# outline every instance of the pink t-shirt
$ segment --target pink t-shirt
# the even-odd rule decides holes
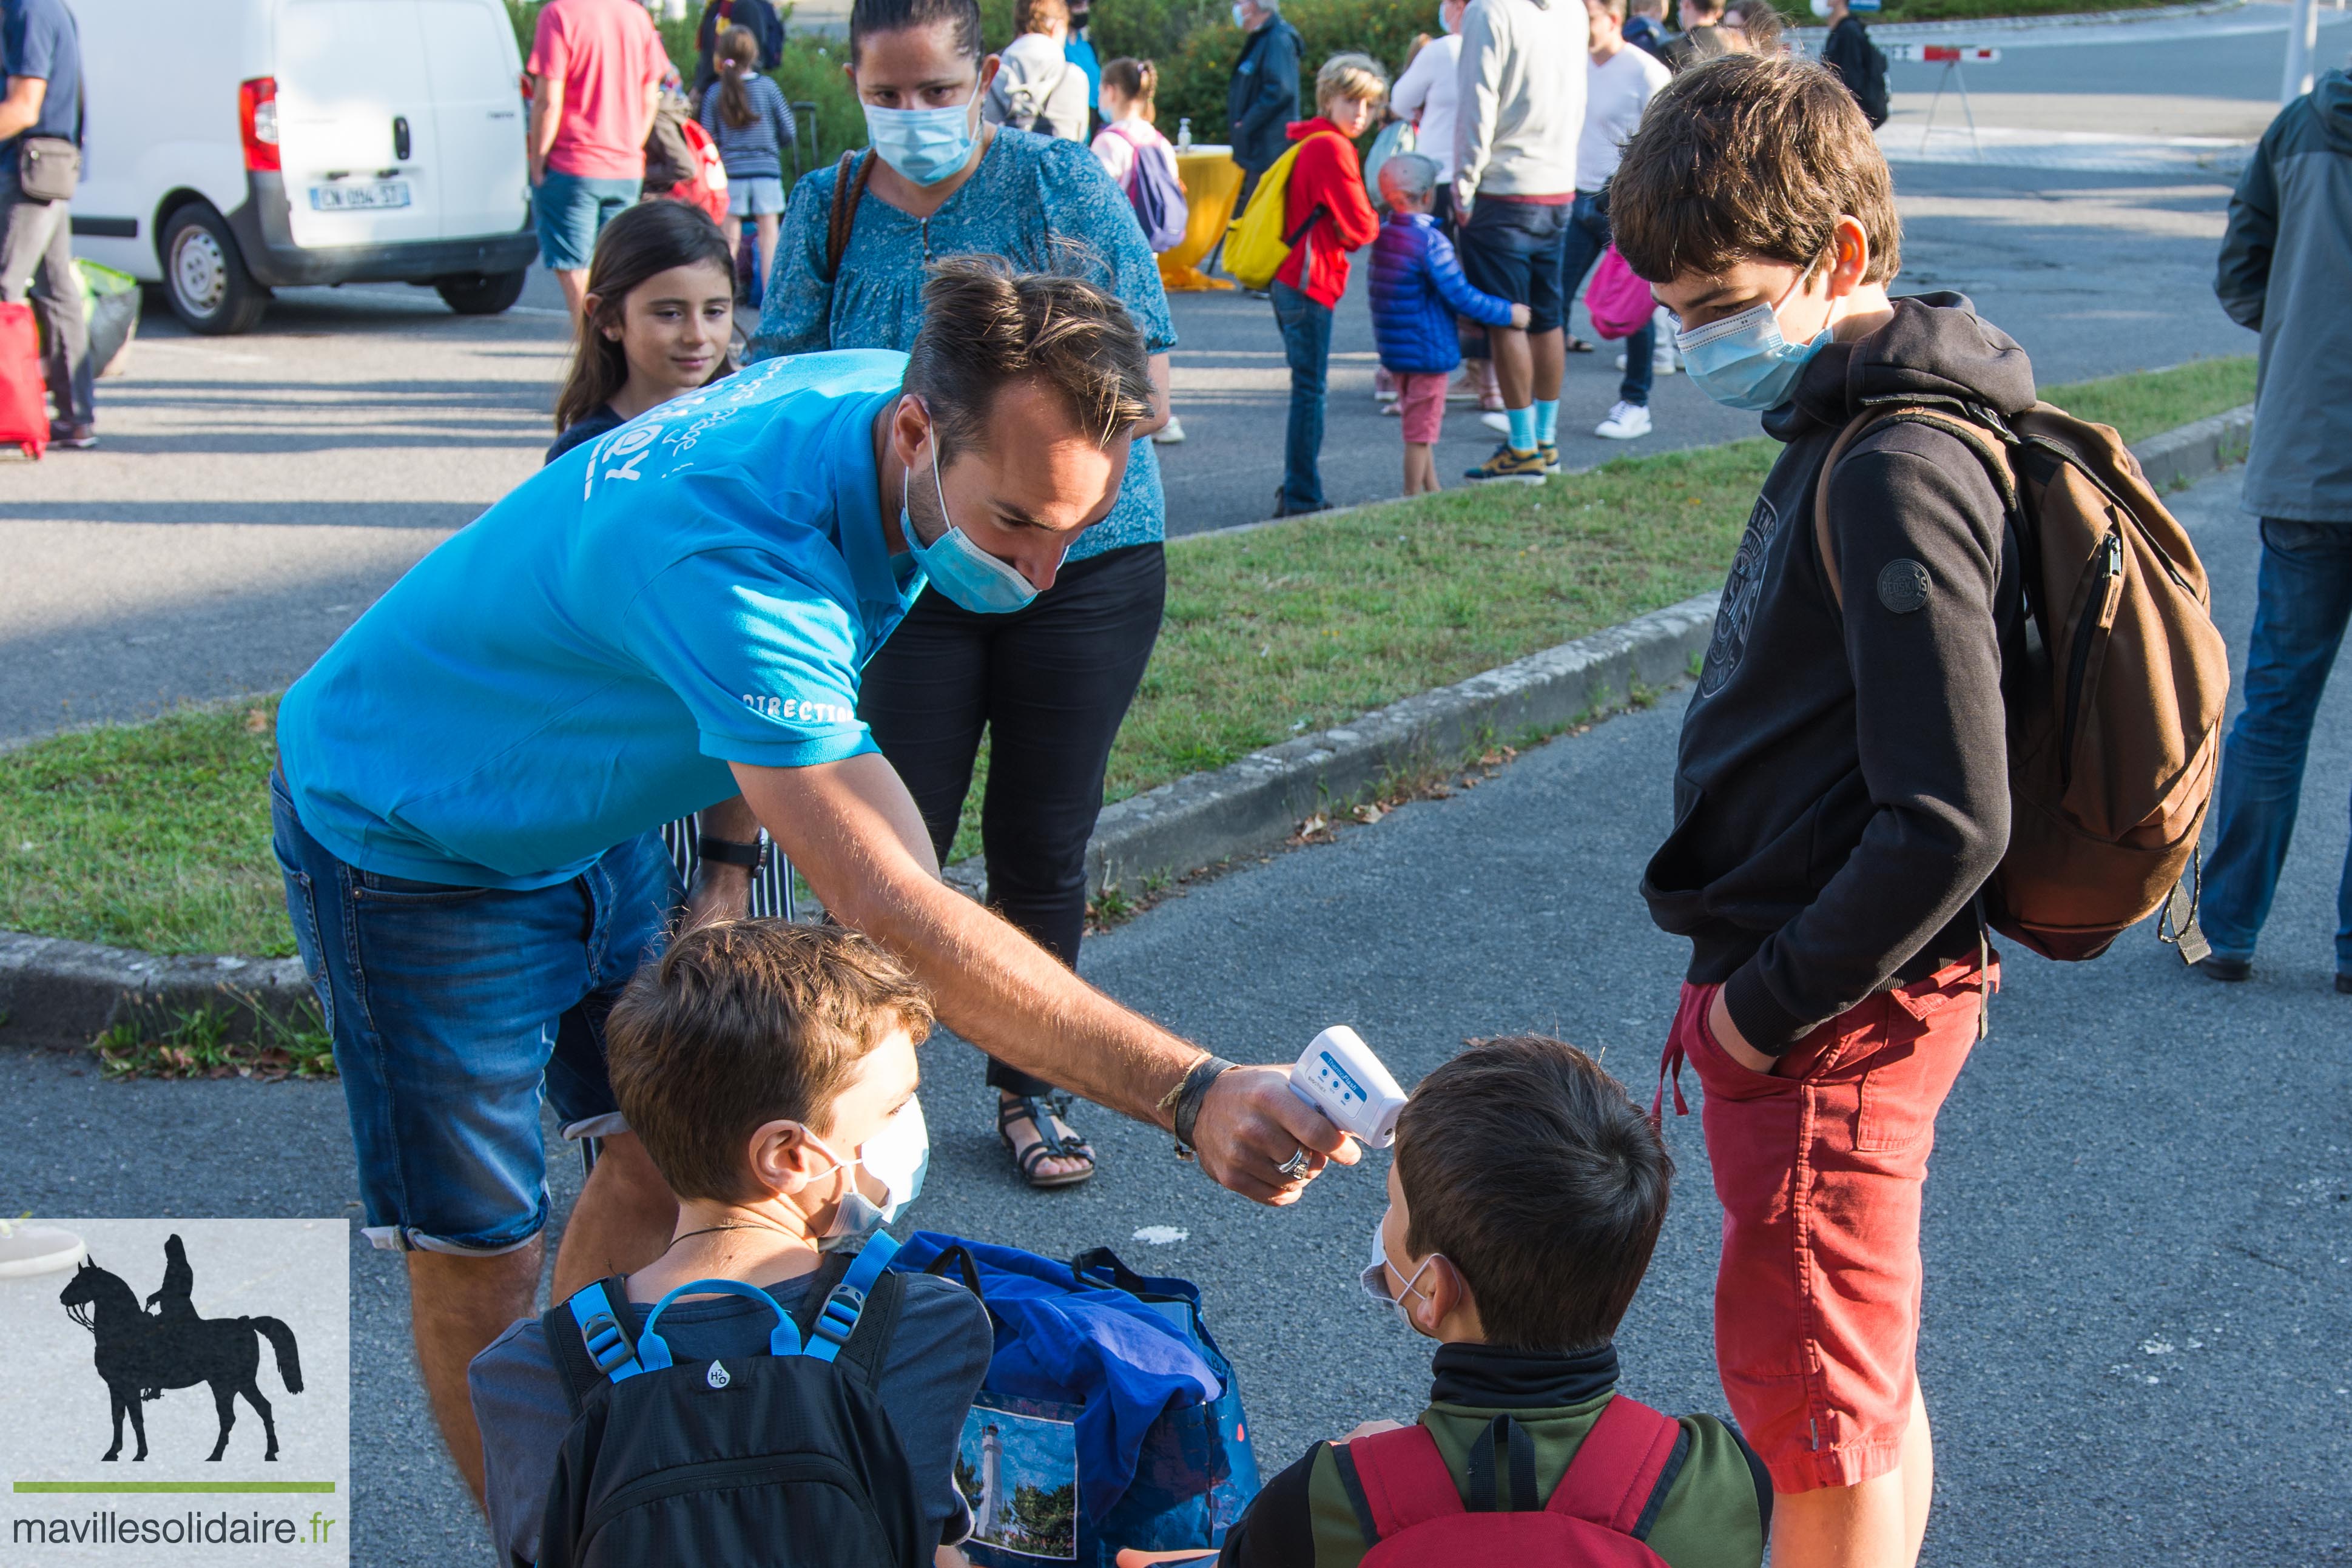
[[[634,0],[551,0],[539,14],[527,71],[562,84],[562,110],[546,164],[553,171],[581,177],[630,180],[644,177],[642,135],[646,89],[659,80],[669,66],[660,37],[645,8]]]

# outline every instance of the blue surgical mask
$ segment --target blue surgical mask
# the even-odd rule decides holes
[[[1034,600],[1038,591],[1017,569],[981,549],[948,517],[939,470],[937,433],[933,433],[931,465],[944,532],[928,547],[919,538],[903,500],[899,528],[911,553],[930,581],[954,603],[973,613],[1007,613],[1024,609]]]
[[[1381,1222],[1376,1222],[1372,1238],[1370,1260],[1360,1272],[1360,1284],[1367,1297],[1388,1304],[1405,1327],[1421,1332],[1412,1317],[1404,1299],[1418,1292],[1416,1289],[1420,1278],[1439,1255],[1433,1254],[1424,1259],[1402,1289],[1391,1294],[1387,1276],[1393,1270],[1387,1260]]]
[[[1809,343],[1790,344],[1783,339],[1776,313],[1802,281],[1802,274],[1780,298],[1692,330],[1676,332],[1675,340],[1690,380],[1713,400],[1730,408],[1765,412],[1785,403],[1807,362],[1832,340],[1832,328],[1826,325]]]
[[[1234,26],[1247,30],[1247,15],[1242,4],[1236,3],[1230,7]]]
[[[933,109],[904,110],[865,105],[864,112],[871,141],[878,156],[895,171],[918,185],[929,186],[947,179],[961,169],[971,155],[978,136],[972,102]]]
[[[884,1186],[887,1199],[879,1204],[866,1197],[854,1179],[847,1181],[833,1221],[819,1247],[826,1251],[869,1237],[893,1221],[919,1196],[929,1164],[928,1129],[919,1099],[911,1099],[858,1148],[855,1159],[836,1163],[835,1170],[861,1166]],[[812,1134],[809,1141],[830,1156],[832,1152]]]

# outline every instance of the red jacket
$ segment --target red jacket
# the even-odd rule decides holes
[[[1313,225],[1293,248],[1276,273],[1276,280],[1297,289],[1327,307],[1336,307],[1346,288],[1350,265],[1346,252],[1366,246],[1379,236],[1379,219],[1364,188],[1356,147],[1325,117],[1289,124],[1288,138],[1306,143],[1298,152],[1287,182],[1284,235],[1295,234],[1313,217]]]

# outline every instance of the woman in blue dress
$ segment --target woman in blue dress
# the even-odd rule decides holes
[[[1100,807],[1108,751],[1150,659],[1164,607],[1163,497],[1150,434],[1167,417],[1167,351],[1176,340],[1156,265],[1127,200],[1081,142],[982,124],[979,105],[998,62],[984,53],[975,0],[856,0],[850,19],[850,64],[874,148],[801,179],[786,204],[776,262],[748,360],[853,347],[908,350],[919,325],[925,265],[946,256],[995,255],[1020,270],[1076,273],[1120,298],[1146,334],[1157,393],[1154,421],[1136,427],[1122,488],[1111,512],[1071,547],[1057,580],[1021,612],[980,616],[928,592],[864,672],[860,713],[922,811],[943,864],[951,846],[984,731],[991,747],[982,820],[990,904],[1074,967],[1086,920],[1085,850]],[[999,1133],[1033,1186],[1069,1186],[1094,1174],[1093,1152],[1056,1113],[1054,1085],[992,1061],[988,1081],[999,1092]],[[835,222],[835,187],[847,178],[840,218]]]

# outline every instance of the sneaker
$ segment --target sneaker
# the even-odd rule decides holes
[[[1155,432],[1151,439],[1157,444],[1170,445],[1181,444],[1187,439],[1180,419],[1171,413],[1165,425],[1160,431]]]
[[[1608,415],[1594,428],[1594,435],[1612,440],[1631,440],[1651,434],[1653,427],[1651,413],[1646,406],[1621,401],[1613,404]]]
[[[2241,983],[2250,978],[2252,970],[2250,958],[2227,956],[2218,954],[2210,954],[2191,967],[2200,974],[2210,979],[2223,983]]]
[[[0,1278],[22,1277],[64,1270],[80,1261],[86,1254],[82,1239],[68,1231],[0,1218]]]
[[[1480,413],[1480,423],[1497,434],[1508,434],[1509,423],[1507,413],[1497,409]]]
[[[1392,374],[1384,367],[1376,367],[1373,394],[1376,401],[1386,403],[1395,402],[1399,396]]]
[[[94,425],[85,423],[77,424],[60,421],[52,421],[49,427],[49,446],[82,451],[93,448],[99,444]]]
[[[1382,415],[1389,416],[1401,417],[1402,412],[1401,402],[1397,400],[1395,394],[1391,393],[1388,398],[1381,402],[1380,411]]]
[[[1549,475],[1544,459],[1539,451],[1513,449],[1506,443],[1497,446],[1494,454],[1486,463],[1465,471],[1465,478],[1475,481],[1502,481],[1527,484],[1542,484]]]
[[[1556,444],[1549,443],[1541,443],[1538,446],[1538,454],[1544,463],[1547,474],[1558,473],[1560,469],[1559,452]]]

